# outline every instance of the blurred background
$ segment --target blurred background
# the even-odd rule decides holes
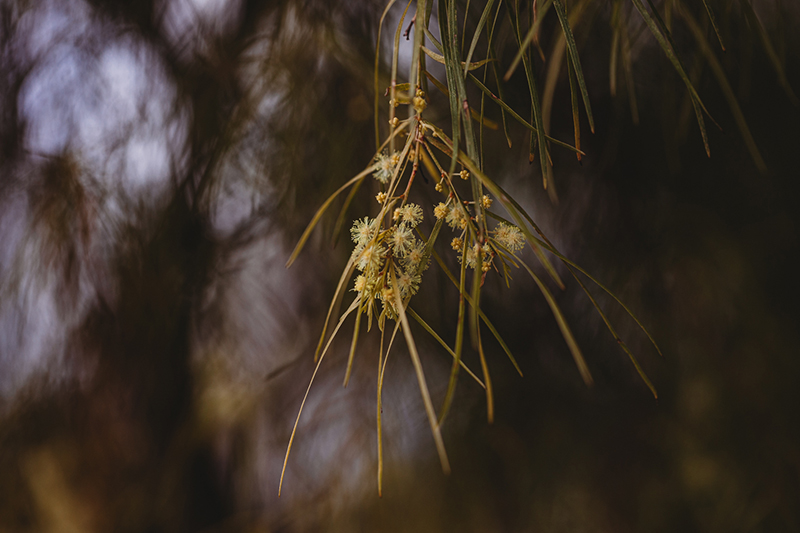
[[[712,157],[707,157],[685,88],[630,3],[596,0],[575,28],[597,125],[594,136],[583,125],[583,161],[553,149],[558,205],[542,189],[538,163],[529,166],[527,132],[511,124],[511,148],[500,130],[485,132],[486,169],[518,199],[557,246],[617,294],[653,333],[663,358],[619,306],[592,287],[595,295],[660,392],[655,400],[574,280],[558,297],[596,381],[586,388],[542,296],[519,272],[510,288],[488,277],[481,301],[524,370],[520,378],[499,347],[486,340],[496,399],[496,420],[487,424],[484,392],[463,373],[444,435],[453,473],[442,474],[405,346],[399,342],[389,359],[383,398],[384,497],[377,498],[376,391],[378,338],[363,332],[350,385],[342,388],[350,332],[336,341],[309,396],[288,466],[281,499],[276,496],[286,444],[313,367],[313,353],[337,280],[351,250],[346,235],[333,247],[336,212],[326,217],[291,270],[283,266],[311,215],[339,185],[369,164],[374,154],[372,74],[382,1],[252,0],[1,0],[0,14],[0,532],[345,531],[753,531],[800,531],[800,360],[798,356],[797,209],[800,106],[788,86],[800,92],[800,6],[787,0],[752,0],[787,79],[781,80],[744,2],[712,2],[727,50],[722,53],[701,3],[690,8],[725,72],[768,170],[760,172],[740,134],[724,93],[693,35],[677,16],[670,20],[677,48],[718,128],[707,120]],[[454,338],[458,295],[433,265],[412,305],[448,341]],[[449,356],[419,330],[417,338],[435,406],[442,404],[450,366]],[[551,136],[572,139],[569,88],[563,68],[552,96]],[[613,20],[623,15],[630,38],[628,59],[610,69]],[[394,6],[382,34],[381,89],[387,86],[392,38],[404,6]],[[530,111],[525,75],[518,71],[505,86],[506,98],[525,117]],[[375,214],[375,183],[366,184],[357,194],[345,220]],[[504,69],[516,52],[502,13],[497,53]],[[446,99],[431,93],[429,118],[449,124]],[[546,53],[559,31],[553,14],[543,22],[540,41]],[[422,182],[411,197],[426,207],[436,199],[432,184]],[[467,36],[484,6],[474,1],[466,13]],[[655,3],[664,14],[676,12],[676,1]],[[477,355],[468,348],[464,361],[478,369]],[[498,109],[486,106],[488,118],[501,122]],[[536,60],[543,79],[550,64]]]

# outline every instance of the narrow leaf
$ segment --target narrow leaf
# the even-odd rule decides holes
[[[380,141],[379,112],[379,99],[380,101],[379,85],[381,32],[384,21],[389,11],[395,2],[397,0],[389,0],[381,16],[378,28],[375,56],[374,69],[374,122],[375,132],[376,148],[379,152]]]
[[[619,336],[593,296],[586,286],[568,265],[570,272],[581,287],[592,303],[604,322],[607,328],[620,347],[628,356],[641,378],[648,387],[655,398],[658,398],[657,392],[654,386],[642,368],[637,359],[625,343]]]
[[[562,0],[552,0],[566,39],[567,47],[574,69],[580,89],[592,133],[594,133],[594,121],[586,85],[574,36],[569,24]]]
[[[509,80],[518,66],[532,39],[538,31],[542,21],[549,10],[553,3],[553,0],[546,0],[543,5],[539,8],[538,16],[536,20],[529,30],[525,37],[519,45],[519,49],[512,62],[503,79],[507,82]]]
[[[312,219],[304,231],[290,257],[286,264],[286,268],[290,267],[296,259],[299,254],[302,250],[312,231],[321,217],[333,201],[340,193],[361,180],[376,169],[374,165],[369,167],[357,175],[352,178],[333,193],[323,204],[317,211]]]
[[[520,262],[534,280],[545,298],[552,311],[560,329],[571,352],[580,373],[585,383],[590,386],[593,382],[592,378],[582,354],[561,311],[550,292],[537,275],[528,267],[526,263]]]
[[[549,181],[551,181],[551,175],[547,150],[545,132],[539,100],[539,95],[533,70],[527,50],[525,50],[522,56],[523,65],[527,79],[534,119],[538,143],[540,163],[544,188],[547,190]],[[512,16],[512,10],[508,10],[509,16],[513,18],[512,24],[518,45],[522,46],[520,35],[518,16],[515,12]],[[549,193],[554,201],[554,189],[551,187]]]
[[[486,4],[476,27],[466,58],[465,64],[469,65],[476,46],[484,26],[491,12],[494,0],[488,0]],[[465,66],[464,77],[468,70]],[[465,21],[466,23],[466,16]]]
[[[759,171],[763,175],[769,171],[756,145],[734,93],[725,75],[724,70],[719,62],[705,37],[704,33],[692,16],[687,10],[682,9],[680,13],[690,30],[694,35],[716,78],[732,112],[750,154]]]
[[[345,313],[341,317],[332,335],[317,362],[309,384],[305,393],[297,416],[293,428],[289,441],[282,468],[279,484],[278,497],[281,497],[282,486],[289,455],[292,447],[296,432],[302,412],[315,378],[325,355],[333,339],[343,323],[352,311],[358,307],[360,303],[360,298],[356,298]]]
[[[702,0],[713,28],[718,39],[721,48],[724,52],[726,49],[721,36],[720,30],[715,17],[714,13],[709,4],[707,0]]]
[[[465,69],[465,71],[473,70],[477,69],[486,64],[495,60],[491,59],[486,59],[471,63],[467,63],[462,61],[461,64]],[[444,56],[440,55],[426,47],[422,46],[421,48],[423,52],[435,61],[441,64],[446,65]]]
[[[744,12],[752,27],[754,27],[760,38],[765,51],[771,62],[778,76],[779,82],[784,89],[792,104],[796,107],[800,106],[800,102],[789,84],[783,65],[769,38],[767,31],[761,23],[749,0],[739,0]]]
[[[394,304],[396,308],[412,361],[417,377],[424,405],[429,421],[443,471],[449,475],[450,467],[440,429],[437,423],[436,416],[432,403],[421,363],[400,295],[400,291],[393,268],[390,268],[391,284],[393,288],[394,298]]]
[[[407,314],[421,325],[455,360],[456,355],[452,348],[435,332],[430,325],[415,312],[412,308],[408,307],[406,310]],[[482,388],[486,388],[482,380],[461,360],[458,365],[469,374]]]
[[[361,315],[363,314],[361,305],[359,306],[355,322],[350,351],[346,368],[346,371],[343,383],[343,387],[347,387],[351,373],[355,353],[360,330]]]
[[[654,9],[654,16],[658,19],[658,23],[651,15],[640,0],[631,0],[636,8],[644,19],[648,27],[658,42],[689,91],[698,121],[706,152],[710,157],[710,148],[703,118],[703,112],[710,116],[696,91],[683,66],[676,54],[668,30],[661,20],[658,12]]]
[[[486,94],[513,118],[529,130],[538,135],[538,129],[524,119],[502,100],[502,98],[497,96],[480,81],[470,73],[469,75],[469,79],[474,82],[477,87]],[[556,145],[578,153],[583,155],[587,155],[575,147],[569,144],[549,136],[545,134],[545,138],[550,142]]]
[[[571,104],[573,119],[573,125],[576,148],[580,149],[581,134],[580,131],[580,123],[578,103],[577,92],[575,86],[576,84],[574,67],[570,58],[568,56],[567,61],[567,68],[571,99]],[[581,161],[581,156],[579,152],[576,154],[578,161]]]
[[[514,367],[521,376],[523,376],[522,371],[513,355],[495,327],[482,310],[479,310],[479,314],[483,322],[492,333],[505,352]],[[434,252],[433,256],[446,275],[457,288],[459,287],[459,283],[439,255]],[[472,305],[472,301],[469,295],[465,295],[467,303]]]

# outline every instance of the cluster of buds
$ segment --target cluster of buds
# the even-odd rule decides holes
[[[477,269],[479,264],[481,270],[485,273],[491,270],[493,258],[501,251],[506,253],[515,254],[524,247],[525,239],[523,232],[516,226],[500,221],[493,230],[489,231],[483,243],[476,240],[477,228],[469,228],[471,222],[480,223],[480,217],[477,209],[473,215],[469,208],[479,202],[481,209],[489,209],[494,201],[487,195],[482,195],[478,202],[459,202],[455,200],[455,194],[449,194],[447,202],[441,202],[434,207],[434,215],[437,220],[443,220],[452,230],[460,232],[460,236],[453,238],[450,245],[459,255],[459,261],[464,260],[468,268]],[[437,191],[444,192],[445,188],[451,188],[452,184],[443,179],[437,184]],[[465,179],[469,178],[469,171],[463,170],[456,175]]]
[[[426,100],[424,91],[417,89],[414,97],[412,100],[412,104],[416,112],[420,114],[425,110],[427,106],[427,102]]]

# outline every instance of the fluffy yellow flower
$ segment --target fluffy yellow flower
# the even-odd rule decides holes
[[[501,245],[513,253],[522,249],[525,244],[525,238],[523,232],[516,226],[500,222],[493,231],[495,240]]]
[[[425,256],[424,252],[425,248],[424,244],[416,239],[414,245],[409,250],[404,259],[404,264],[409,271],[413,270],[417,268],[423,260]],[[427,268],[427,264],[423,266],[423,270]]]
[[[444,203],[440,202],[434,209],[434,215],[437,220],[440,220],[444,218],[448,215],[450,208]]]
[[[419,275],[415,275],[406,270],[407,271],[398,271],[397,280],[397,284],[400,290],[401,296],[403,298],[417,293],[421,278]]]
[[[447,213],[445,220],[448,225],[453,229],[462,229],[466,227],[468,222],[466,215],[463,209],[461,209],[456,206]]]
[[[375,228],[375,221],[367,217],[366,216],[363,220],[357,219],[354,223],[350,230],[352,241],[358,245],[363,245],[370,240],[373,235]]]
[[[375,156],[375,170],[373,173],[373,177],[381,183],[387,183],[392,176],[399,161],[399,155],[395,153],[390,157],[382,152]]]
[[[415,228],[423,219],[423,210],[418,204],[408,203],[400,209],[400,216],[402,223]]]
[[[386,251],[383,247],[376,243],[372,243],[365,246],[358,246],[354,251],[356,266],[360,271],[367,273],[377,271],[380,267]]]
[[[390,240],[394,254],[400,257],[405,257],[416,242],[411,229],[402,224],[395,227],[391,235]]]

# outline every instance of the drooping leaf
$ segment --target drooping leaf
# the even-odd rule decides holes
[[[279,484],[278,497],[281,497],[282,485],[289,457],[301,415],[311,388],[323,360],[336,334],[350,313],[360,305],[360,298],[356,298],[346,311],[341,317],[330,338],[319,358],[300,406],[289,441],[282,468]]]
[[[592,385],[593,380],[587,366],[584,358],[558,305],[547,287],[542,282],[540,278],[523,262],[520,262],[534,280],[545,298],[552,311],[564,338],[572,354],[579,371],[584,381],[588,385]]]
[[[684,67],[675,52],[671,37],[659,14],[654,8],[649,0],[647,1],[653,9],[653,15],[646,9],[641,0],[631,0],[652,33],[686,86],[690,94],[707,155],[710,157],[710,147],[703,117],[703,112],[710,116],[694,87]]]
[[[566,41],[567,47],[572,64],[578,83],[592,133],[594,133],[594,121],[587,89],[574,36],[571,29],[569,21],[566,14],[562,0],[552,0],[561,25]]]
[[[716,21],[716,18],[713,11],[708,2],[708,0],[702,0],[713,28],[718,39],[721,48],[724,52],[726,50],[725,46],[723,42],[719,27]]]
[[[739,0],[743,10],[750,24],[756,31],[761,41],[765,51],[777,74],[779,82],[784,89],[792,104],[796,107],[800,106],[800,102],[791,87],[786,76],[784,67],[774,47],[764,26],[762,25],[749,0]]]
[[[723,68],[717,59],[702,30],[687,9],[681,9],[680,14],[693,34],[697,42],[721,88],[729,106],[749,152],[759,172],[763,175],[769,171],[756,145],[740,107],[733,91],[728,81]]]

